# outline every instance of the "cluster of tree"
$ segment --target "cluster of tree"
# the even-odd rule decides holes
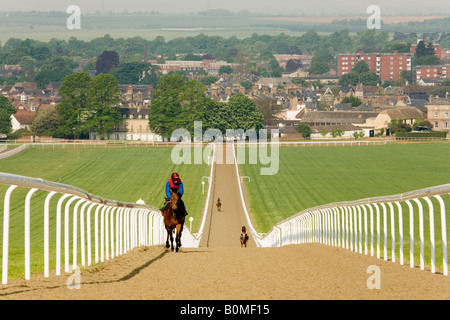
[[[149,120],[149,126],[152,131],[167,139],[171,138],[172,133],[177,129],[187,129],[193,137],[194,131],[194,121],[202,121],[203,130],[212,129],[219,129],[224,135],[227,129],[240,129],[244,130],[253,129],[258,130],[263,127],[263,116],[253,101],[244,95],[238,94],[231,97],[228,103],[220,103],[205,96],[206,87],[196,80],[186,81],[178,74],[165,75],[160,78],[154,92]]]
[[[49,108],[38,111],[32,125],[32,130],[35,135],[47,135],[66,138],[87,138],[90,132],[96,132],[103,138],[113,131],[118,126],[122,123],[122,118],[119,106],[121,99],[121,93],[117,81],[114,76],[107,74],[100,74],[92,79],[86,72],[81,72],[68,75],[63,82],[60,88],[61,103],[54,108]]]
[[[426,45],[424,41],[420,41],[417,45],[416,50],[414,57],[414,61],[415,65],[436,65],[441,63],[439,58],[435,55],[435,48],[434,48],[432,43],[430,42]]]
[[[339,83],[342,85],[351,85],[355,86],[359,83],[366,86],[375,86],[381,82],[380,77],[374,73],[369,71],[369,67],[367,63],[363,61],[358,61],[354,66],[351,72],[345,74],[340,78]]]
[[[99,73],[109,73],[114,75],[120,83],[149,84],[155,86],[161,74],[155,67],[142,62],[145,57],[156,60],[158,56],[177,60],[177,53],[186,53],[183,59],[194,60],[209,59],[213,58],[239,64],[239,68],[235,70],[228,67],[221,68],[220,74],[228,74],[234,72],[248,72],[265,77],[278,77],[285,70],[279,66],[273,55],[278,53],[287,54],[314,54],[308,71],[313,74],[321,74],[329,72],[334,66],[334,56],[339,53],[360,50],[367,52],[391,52],[395,50],[408,53],[410,45],[416,41],[418,34],[414,32],[404,33],[397,31],[392,38],[386,30],[366,29],[352,35],[348,29],[341,29],[330,34],[319,35],[314,29],[299,36],[293,36],[282,33],[274,36],[254,34],[247,38],[239,39],[234,36],[227,38],[202,34],[191,37],[178,38],[167,41],[160,35],[153,40],[147,40],[139,37],[114,39],[109,34],[89,41],[79,40],[73,36],[68,41],[53,39],[47,42],[27,39],[23,40],[11,38],[0,48],[0,64],[20,64],[24,70],[22,78],[6,79],[11,84],[21,80],[36,81],[41,89],[50,82],[60,82],[76,68],[82,67],[84,71],[95,69]],[[422,38],[427,40],[428,44],[418,43],[415,65],[441,63],[432,50],[432,41],[450,44],[450,33],[435,32],[422,34]],[[296,60],[290,60],[286,66],[286,71],[293,71],[302,65]],[[373,83],[377,80],[371,74],[359,75],[367,83]],[[205,56],[198,56],[196,52],[205,52]],[[159,58],[159,62],[163,63],[165,58]],[[86,58],[91,60],[85,65]]]
[[[0,95],[0,134],[2,134],[6,135],[10,134],[12,129],[11,116],[12,115],[16,113],[16,109],[14,107],[10,102],[8,98],[5,97]]]

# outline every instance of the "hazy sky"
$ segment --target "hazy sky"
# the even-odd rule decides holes
[[[28,11],[32,10],[41,11],[65,11],[69,5],[78,5],[83,12],[107,11],[121,12],[125,10],[134,11],[158,11],[162,13],[187,13],[201,11],[208,9],[227,9],[233,11],[247,10],[252,12],[263,13],[284,14],[288,15],[294,13],[298,15],[305,14],[335,16],[348,14],[365,16],[367,7],[372,4],[380,6],[382,14],[391,15],[420,14],[445,14],[450,15],[450,0],[325,0],[206,0],[125,0],[37,0],[18,0],[12,1],[2,0],[0,11]]]

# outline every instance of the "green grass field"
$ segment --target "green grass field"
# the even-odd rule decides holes
[[[165,184],[171,173],[175,171],[179,173],[185,186],[185,193],[184,200],[190,217],[194,218],[193,231],[197,230],[199,226],[204,200],[201,183],[202,176],[208,176],[210,171],[208,164],[196,165],[174,165],[171,160],[171,154],[172,148],[164,147],[157,148],[127,148],[105,149],[61,149],[57,150],[39,149],[29,149],[11,158],[0,160],[0,171],[32,177],[72,185],[107,199],[128,202],[135,202],[141,198],[148,204],[158,208],[163,205]],[[17,188],[12,195],[10,226],[10,264],[9,271],[11,278],[23,276],[23,248],[24,238],[23,225],[24,199],[29,189],[23,188]],[[31,234],[32,272],[41,272],[43,267],[43,205],[47,192],[39,191],[32,197],[31,224]],[[50,232],[51,260],[51,268],[55,262],[55,232]],[[0,206],[2,213],[4,197],[7,186],[0,185]],[[56,217],[50,216],[50,230],[56,230]],[[55,213],[56,204],[59,196],[55,196],[51,203]],[[0,230],[3,230],[3,213],[0,222]]]
[[[450,183],[450,145],[439,143],[349,147],[280,147],[280,162],[278,174],[271,176],[263,176],[259,174],[260,165],[240,165],[241,175],[250,177],[250,183],[245,179],[246,194],[251,216],[257,230],[262,233],[268,232],[275,224],[305,209],[329,203],[355,200],[371,197],[398,194],[423,188]],[[442,269],[442,247],[439,209],[435,211],[434,220],[436,248],[436,267]],[[424,213],[425,264],[430,267],[430,228],[428,207],[423,200]],[[409,213],[407,205],[402,203],[405,262],[409,259]],[[415,264],[419,264],[419,219],[416,213],[414,235]],[[391,225],[389,209],[387,205],[387,236],[388,257],[391,258]],[[443,195],[446,205],[447,239],[450,235],[450,215],[448,214],[450,206],[450,195]],[[397,260],[399,256],[399,243],[398,218],[396,213],[395,221],[396,253]],[[384,235],[381,231],[381,255],[383,258]],[[432,198],[433,207],[439,208],[437,200]],[[383,214],[381,210],[381,228],[384,224]]]
[[[280,147],[280,161],[278,174],[271,176],[260,176],[260,165],[245,164],[240,166],[241,174],[251,178],[251,182],[244,180],[248,200],[255,224],[260,232],[267,232],[274,224],[305,209],[328,203],[355,200],[369,197],[396,194],[446,183],[450,183],[450,144],[427,144],[344,147]]]

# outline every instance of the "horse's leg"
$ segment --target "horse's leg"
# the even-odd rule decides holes
[[[183,229],[183,225],[182,224],[178,224],[176,228],[177,232],[176,233],[176,252],[178,252],[180,247],[182,246],[181,241],[181,237]]]
[[[170,247],[169,240],[171,232],[171,230],[167,227],[166,226],[167,235],[166,244],[166,248],[169,248]]]

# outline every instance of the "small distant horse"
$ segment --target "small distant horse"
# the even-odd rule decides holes
[[[249,238],[247,232],[246,233],[246,228],[244,225],[241,230],[240,240],[241,246],[242,247],[247,247],[247,242]]]
[[[165,207],[163,213],[165,228],[168,232],[166,243],[166,248],[171,247],[172,252],[174,251],[173,236],[173,230],[176,229],[176,238],[175,236],[176,244],[176,252],[178,252],[181,246],[181,239],[185,218],[184,212],[180,209],[182,206],[180,203],[181,200],[177,192],[171,192],[171,198],[170,203]],[[170,244],[168,243],[170,238]]]
[[[216,204],[218,212],[222,211],[221,210],[222,205],[220,199],[219,197]]]

